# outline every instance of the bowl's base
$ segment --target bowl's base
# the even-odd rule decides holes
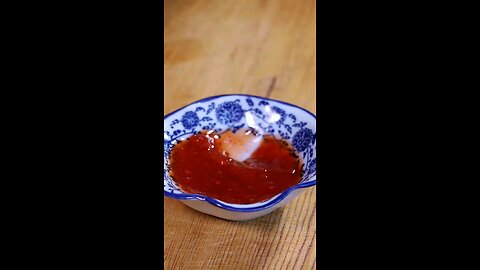
[[[233,221],[247,221],[262,217],[269,214],[280,207],[274,207],[260,211],[252,212],[240,212],[230,211],[222,209],[203,201],[192,201],[184,200],[183,203],[189,207],[200,212],[213,216],[223,219]]]

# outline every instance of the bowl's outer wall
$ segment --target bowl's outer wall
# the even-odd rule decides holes
[[[203,213],[213,216],[221,218],[226,220],[237,221],[246,221],[251,220],[267,215],[280,208],[284,206],[289,202],[306,190],[304,189],[298,189],[294,191],[283,200],[281,202],[270,208],[259,211],[253,212],[243,212],[231,211],[220,208],[209,203],[204,201],[192,200],[182,200],[183,203],[191,208]]]

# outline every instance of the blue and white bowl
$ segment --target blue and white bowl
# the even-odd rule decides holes
[[[316,116],[306,110],[294,105],[279,101],[255,96],[240,95],[225,95],[206,98],[195,102],[176,111],[164,116],[164,196],[182,201],[187,206],[204,213],[228,220],[242,221],[254,219],[268,214],[284,205],[296,197],[307,188],[316,185]],[[294,146],[301,159],[303,166],[304,175],[300,183],[288,189],[267,201],[259,203],[242,205],[226,203],[216,199],[202,195],[185,193],[176,185],[170,176],[169,160],[172,148],[180,140],[186,138],[203,130],[221,132],[230,129],[234,131],[247,127],[251,127],[264,134],[272,134],[277,138],[288,142]]]

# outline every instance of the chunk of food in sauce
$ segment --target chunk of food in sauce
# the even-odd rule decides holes
[[[222,152],[225,155],[237,161],[243,162],[244,161],[251,157],[254,152],[258,149],[261,144],[263,140],[263,136],[256,136],[255,133],[250,130],[245,131],[247,132],[238,133],[226,132],[221,135],[221,137],[217,135],[216,145],[218,151]]]
[[[239,204],[250,204],[265,201],[275,196],[300,182],[301,178],[301,165],[292,148],[270,136],[257,136],[250,130],[245,131],[239,131],[235,134],[230,131],[220,134],[216,134],[212,132],[194,135],[186,140],[180,142],[173,148],[170,161],[171,167],[171,175],[178,186],[185,192],[205,195],[228,203]]]

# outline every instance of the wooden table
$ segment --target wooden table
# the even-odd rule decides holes
[[[245,93],[278,99],[298,105],[316,113],[316,2],[312,0],[282,0],[244,1],[224,0],[192,1],[164,0],[164,44],[165,114],[194,101],[208,96],[231,93]],[[286,206],[265,217],[250,222],[229,222],[199,213],[172,199],[164,198],[164,245],[164,269],[247,269],[316,269],[316,190],[311,188]]]

